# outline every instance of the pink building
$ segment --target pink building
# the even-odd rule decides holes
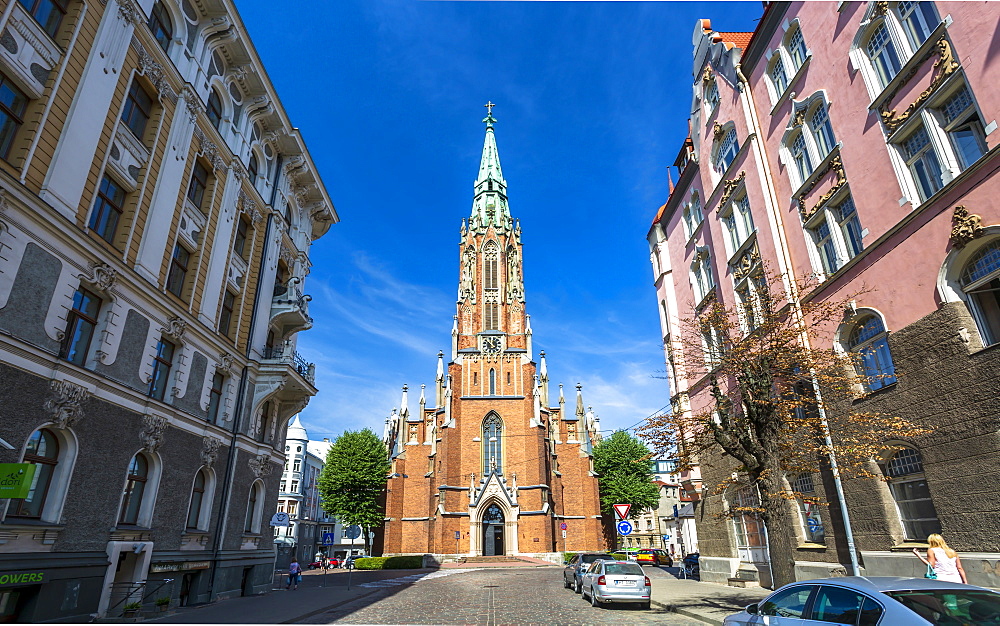
[[[844,482],[859,560],[867,575],[922,575],[923,566],[909,551],[938,531],[960,552],[971,583],[1000,587],[1000,523],[995,512],[1000,472],[1000,400],[1000,185],[996,181],[1000,86],[996,82],[998,5],[959,2],[796,2],[768,4],[755,33],[717,33],[705,19],[695,25],[690,132],[678,158],[679,181],[655,219],[648,235],[675,411],[688,411],[704,405],[695,379],[676,355],[679,320],[691,318],[711,293],[729,306],[752,299],[762,259],[776,271],[816,276],[821,282],[801,300],[840,299],[866,285],[873,288],[827,339],[844,350],[865,353],[866,373],[859,374],[856,407],[900,415],[935,429],[917,441],[898,441],[898,450],[875,461],[887,479]],[[752,576],[769,585],[765,530],[747,517],[722,525],[711,518],[742,497],[738,494],[708,495],[721,477],[706,469],[687,483],[696,491],[698,477],[705,483],[697,513],[702,575],[707,581]],[[827,576],[850,568],[843,524],[829,476],[804,474],[796,479],[832,503],[830,507],[798,506],[796,576]]]

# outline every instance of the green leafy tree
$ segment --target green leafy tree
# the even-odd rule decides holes
[[[336,517],[343,525],[360,525],[364,530],[367,554],[371,554],[369,543],[369,529],[383,524],[384,514],[382,498],[391,466],[387,458],[386,449],[377,435],[369,429],[358,431],[345,431],[334,442],[327,455],[326,463],[318,479],[318,485],[325,513]]]
[[[649,460],[651,453],[647,446],[634,436],[623,430],[618,430],[610,437],[602,440],[594,449],[593,455],[595,472],[599,475],[600,496],[603,513],[613,516],[613,504],[631,504],[630,517],[638,517],[643,512],[657,507],[659,500],[659,490],[652,482],[652,474]]]

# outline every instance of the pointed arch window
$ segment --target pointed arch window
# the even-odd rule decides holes
[[[485,290],[483,316],[484,330],[499,330],[499,324],[499,249],[495,241],[490,241],[485,245],[483,255],[484,259],[483,268],[484,277],[483,281]]]
[[[503,420],[495,413],[490,413],[483,422],[482,432],[483,452],[483,475],[488,476],[492,474],[502,474],[502,446]]]

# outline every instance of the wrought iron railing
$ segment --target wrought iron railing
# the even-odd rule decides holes
[[[315,364],[307,362],[299,353],[290,347],[282,345],[283,346],[265,346],[263,356],[265,360],[278,360],[290,365],[304,378],[312,384],[315,382]]]

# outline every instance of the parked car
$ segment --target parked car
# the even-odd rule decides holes
[[[672,566],[672,560],[666,551],[659,549],[641,549],[637,551],[636,562],[642,565],[655,565],[657,566],[664,565],[669,567]]]
[[[634,562],[637,562],[637,552],[633,550],[620,550],[614,554],[624,555],[625,559],[626,560]]]
[[[645,609],[650,609],[650,596],[651,586],[649,577],[645,576],[639,563],[624,561],[611,561],[601,560],[593,563],[583,577],[583,597],[590,600],[592,606],[598,607],[605,603],[639,603]]]
[[[588,553],[584,552],[573,556],[568,562],[563,571],[563,580],[565,588],[573,588],[576,593],[581,593],[582,587],[582,576],[584,571],[594,562],[598,560],[615,560],[615,557],[610,554],[604,553]]]
[[[683,558],[683,568],[685,577],[690,578],[700,578],[699,553],[690,553]]]
[[[854,624],[861,626],[929,625],[970,626],[1000,625],[1000,594],[980,587],[921,578],[885,577],[839,577],[796,582],[780,588],[758,604],[749,605],[743,612],[725,618],[724,626],[744,626],[776,623],[768,617],[776,616],[783,626],[810,625],[819,623]]]
[[[367,555],[350,555],[344,560],[343,567],[350,569],[353,569],[355,566],[355,561],[362,558],[367,558]]]
[[[309,564],[309,568],[312,569],[322,568],[323,564],[321,560],[318,560],[314,561]]]
[[[331,557],[328,561],[328,567],[331,568],[336,568],[340,567],[341,563],[340,559],[336,557]]]

